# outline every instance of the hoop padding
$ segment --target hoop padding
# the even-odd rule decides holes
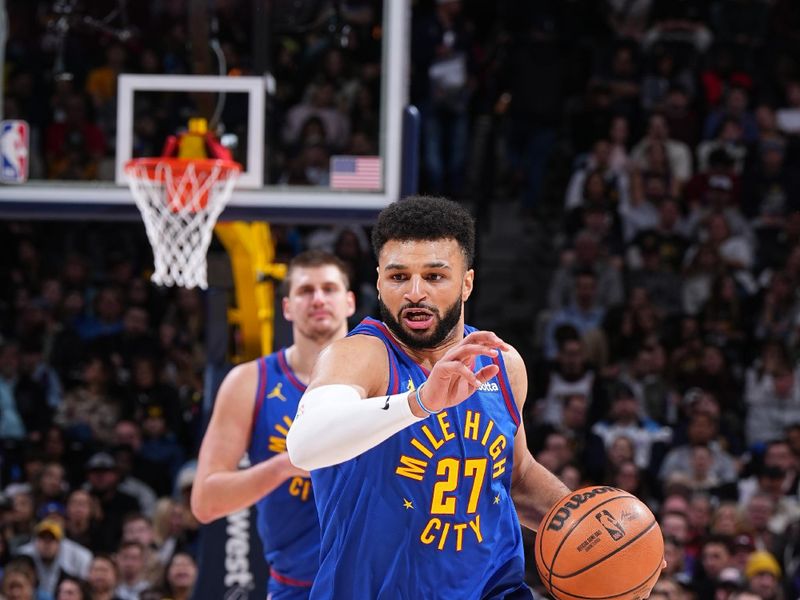
[[[125,164],[125,170],[136,204],[141,213],[154,256],[155,269],[151,279],[157,285],[207,288],[206,256],[212,237],[214,225],[231,197],[242,166],[234,162],[214,159],[181,159],[160,157],[134,159]]]

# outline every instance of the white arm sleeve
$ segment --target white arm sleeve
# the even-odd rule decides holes
[[[386,396],[363,399],[353,386],[332,384],[318,387],[305,394],[299,403],[297,413],[286,439],[288,454],[293,465],[309,471],[338,464],[356,457],[379,444],[399,431],[416,422],[423,420],[412,413],[408,403],[408,392]]]

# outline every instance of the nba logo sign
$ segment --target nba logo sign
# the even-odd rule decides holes
[[[28,180],[29,156],[29,127],[26,121],[20,120],[5,120],[0,122],[0,182],[7,183],[24,183]]]
[[[617,541],[625,536],[625,531],[621,524],[617,520],[608,510],[602,510],[601,512],[595,515],[595,517],[606,530],[613,540]]]

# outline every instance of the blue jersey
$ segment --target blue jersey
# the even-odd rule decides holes
[[[269,590],[277,598],[307,594],[317,571],[320,539],[318,520],[310,478],[293,477],[257,502],[257,526],[267,562],[271,565]],[[286,359],[286,351],[283,349],[266,357],[258,359],[258,382],[251,439],[248,452],[252,465],[286,451],[286,436],[305,388],[292,371]],[[286,588],[296,588],[294,594],[286,594],[292,590]]]
[[[310,596],[315,599],[433,599],[508,598],[524,592],[524,560],[520,525],[510,493],[514,437],[520,422],[501,355],[494,359],[483,356],[476,360],[476,370],[495,361],[501,371],[461,404],[408,427],[358,457],[344,463],[312,472],[322,531],[320,567]],[[367,318],[349,334],[379,337],[388,352],[390,375],[387,395],[416,389],[429,374],[402,350],[383,323]],[[465,325],[466,334],[475,330]]]

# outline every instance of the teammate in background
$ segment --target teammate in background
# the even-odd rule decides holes
[[[308,251],[297,256],[290,263],[284,286],[283,315],[292,324],[293,345],[267,356],[235,367],[225,378],[218,393],[210,422],[199,453],[198,466],[191,499],[192,511],[201,522],[206,523],[256,504],[258,511],[258,529],[270,569],[269,597],[275,600],[307,598],[318,566],[319,544],[319,524],[308,472],[293,466],[286,452],[286,435],[319,353],[329,343],[346,335],[348,318],[355,311],[355,299],[351,292],[345,266],[335,256],[319,251]],[[236,469],[246,450],[252,467],[241,470]]]
[[[525,366],[518,352],[493,333],[464,325],[464,304],[473,290],[474,221],[462,207],[444,199],[415,197],[394,204],[383,210],[373,231],[373,245],[378,261],[379,305],[383,322],[366,318],[347,338],[336,342],[322,352],[287,439],[291,462],[311,472],[323,535],[319,568],[311,598],[531,598],[524,582],[524,563],[520,523],[535,530],[543,513],[570,490],[534,459],[529,452],[519,416],[528,390]]]

